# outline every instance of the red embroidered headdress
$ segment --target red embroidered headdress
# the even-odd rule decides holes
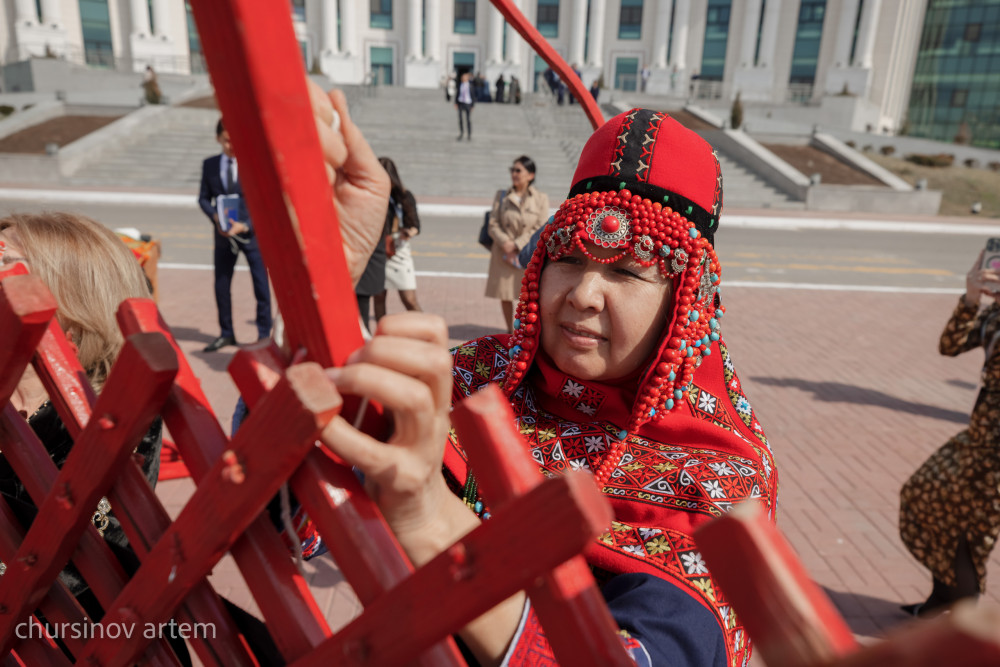
[[[722,206],[722,177],[718,160],[712,148],[700,137],[663,112],[635,108],[610,120],[593,134],[584,147],[570,193],[541,235],[541,240],[525,272],[510,350],[511,364],[504,383],[505,392],[512,394],[531,366],[539,345],[538,288],[542,269],[547,259],[557,259],[579,248],[597,262],[613,262],[628,254],[642,266],[658,265],[663,276],[673,281],[673,297],[667,324],[652,362],[644,369],[626,430],[633,433],[647,422],[661,420],[685,401],[695,370],[712,351],[712,342],[719,340],[719,318],[724,314],[718,294],[721,270],[712,243]],[[594,258],[588,250],[589,244],[622,251],[609,259]]]

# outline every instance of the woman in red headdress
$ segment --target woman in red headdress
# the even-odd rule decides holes
[[[492,382],[499,383],[512,405],[526,447],[545,474],[589,470],[615,510],[615,521],[585,554],[632,654],[640,664],[741,665],[749,656],[749,643],[741,625],[708,571],[691,535],[696,527],[753,498],[773,515],[778,481],[769,445],[744,393],[721,335],[720,266],[712,244],[722,205],[722,180],[717,157],[702,139],[662,112],[634,108],[598,128],[584,148],[569,195],[543,233],[523,279],[513,335],[485,336],[455,349],[450,363],[437,346],[448,338],[442,322],[415,313],[383,318],[374,339],[331,377],[343,393],[369,396],[393,411],[397,431],[386,447],[338,422],[334,447],[367,475],[369,487],[402,545],[417,566],[429,560],[488,516],[460,442],[448,429],[448,406]],[[513,597],[467,627],[460,637],[481,662],[505,659],[511,664],[548,664],[555,660],[524,594]]]

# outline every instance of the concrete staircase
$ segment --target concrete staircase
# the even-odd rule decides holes
[[[69,177],[69,182],[75,185],[100,186],[158,190],[187,190],[196,198],[200,181],[202,160],[219,152],[219,146],[215,139],[215,126],[220,114],[213,110],[174,107],[164,110],[155,129],[138,127],[131,131],[131,136],[122,138],[117,149],[104,151],[93,161],[86,164]]]
[[[720,151],[717,151],[723,176],[724,211],[736,209],[766,209],[805,210],[805,202],[792,199]]]
[[[590,132],[590,124],[578,105],[557,106],[549,94],[526,94],[521,105],[478,103],[472,111],[473,141],[457,141],[457,112],[440,91],[389,87],[370,88],[352,87],[345,88],[353,120],[359,125],[378,156],[392,157],[406,186],[420,198],[434,197],[472,199],[491,198],[497,189],[509,187],[508,166],[522,153],[531,157],[537,165],[536,184],[555,206],[568,192],[579,155]],[[218,111],[176,107],[164,110],[155,128],[132,127],[130,136],[120,137],[119,148],[104,150],[68,179],[76,185],[197,192],[203,159],[219,151],[213,135]],[[722,154],[726,206],[740,208],[803,208]],[[612,107],[601,108],[607,119],[616,112]]]

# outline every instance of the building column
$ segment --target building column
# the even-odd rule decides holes
[[[507,33],[506,38],[506,56],[505,60],[512,65],[520,65],[521,61],[522,44],[523,40],[512,24],[507,24],[506,29]],[[517,9],[521,9],[522,0],[511,0],[511,2]]]
[[[169,13],[168,0],[153,0],[153,21],[156,36],[167,37],[167,28],[170,24]]]
[[[321,4],[322,8],[322,46],[321,53],[328,54],[337,54],[340,50],[338,31],[338,0],[327,0]]]
[[[341,50],[346,53],[353,56],[361,56],[357,43],[358,28],[357,9],[357,2],[353,0],[346,0],[341,7],[341,23],[342,27],[341,38]]]
[[[854,65],[861,68],[872,68],[872,58],[875,36],[881,5],[881,0],[867,0],[864,5],[859,26],[857,44],[855,51]]]
[[[59,0],[42,0],[41,6],[42,10],[41,22],[49,26],[61,25],[61,13]]]
[[[670,65],[678,70],[684,70],[686,66],[686,55],[688,32],[688,24],[690,16],[690,0],[677,0],[674,15],[674,19],[672,28],[673,34],[672,46],[670,56]]]
[[[570,30],[569,51],[569,64],[581,67],[584,62],[584,50],[586,37],[587,15],[587,0],[573,0],[572,7],[572,14]]]
[[[39,23],[39,17],[37,16],[36,7],[34,0],[16,0],[15,12],[17,22],[20,23],[28,22],[34,24]]]
[[[761,8],[761,0],[745,0],[744,8],[743,28],[741,37],[739,62],[738,67],[743,68],[751,68],[755,66],[754,59],[756,50],[757,30],[760,24]]]
[[[150,24],[150,19],[146,0],[130,0],[131,20],[132,18],[131,31],[131,35],[143,36],[147,36],[151,35]]]
[[[760,38],[761,46],[758,54],[757,67],[774,68],[774,55],[778,40],[778,29],[781,12],[782,0],[768,0],[764,9],[764,15]]]
[[[589,45],[587,57],[590,65],[598,68],[603,67],[603,40],[605,28],[606,14],[606,0],[592,0],[591,4],[590,27]]]
[[[859,0],[842,0],[840,18],[837,31],[833,58],[835,67],[844,68],[849,66],[851,44],[859,6]]]
[[[425,0],[426,50],[425,54],[428,59],[432,61],[437,62],[441,60],[441,53],[440,49],[441,43],[441,15],[440,0]]]
[[[412,61],[422,59],[423,55],[422,39],[423,29],[423,19],[422,0],[407,0],[407,13],[406,17],[407,25],[407,59]]]
[[[658,0],[656,7],[656,21],[654,27],[654,37],[652,57],[654,67],[662,69],[666,68],[667,64],[667,52],[669,37],[670,21],[673,4],[673,0]]]
[[[488,55],[487,60],[488,64],[495,64],[503,62],[503,29],[504,19],[497,9],[491,3],[487,9],[489,15],[488,38]]]

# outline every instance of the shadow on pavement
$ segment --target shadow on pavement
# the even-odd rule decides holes
[[[837,382],[816,382],[791,378],[751,377],[754,383],[779,387],[789,387],[812,393],[817,400],[833,403],[849,403],[878,406],[897,411],[963,424],[968,423],[969,413],[945,409],[940,407],[907,401],[876,390]]]
[[[954,379],[946,380],[946,384],[962,389],[974,390],[978,388],[978,384],[966,381]]]
[[[824,591],[840,612],[848,626],[854,634],[869,637],[881,637],[886,630],[914,619],[903,612],[899,605],[908,601],[889,600],[861,594],[834,590],[824,587]]]
[[[228,366],[233,354],[237,351],[238,347],[228,347],[215,352],[204,352],[200,350],[187,353],[187,356],[197,358],[212,370],[221,373],[226,374]]]
[[[208,343],[215,339],[215,335],[207,333],[195,328],[180,326],[171,326],[170,328],[175,339],[179,341],[183,340]]]
[[[449,338],[452,340],[458,340],[462,342],[470,341],[483,336],[500,333],[505,333],[503,330],[496,327],[492,327],[472,324],[462,324],[458,325],[449,325]]]

